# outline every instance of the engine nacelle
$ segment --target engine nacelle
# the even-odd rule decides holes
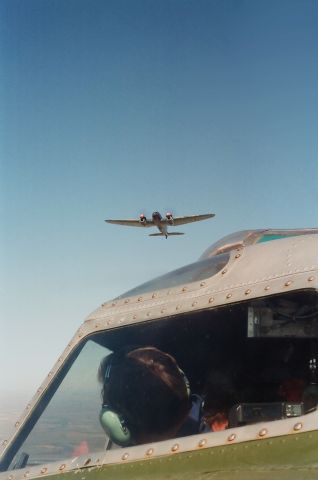
[[[139,218],[139,222],[144,225],[146,225],[147,221],[146,216],[144,214],[140,214]]]
[[[169,224],[172,225],[174,224],[173,217],[172,213],[168,212],[166,214],[166,218]]]

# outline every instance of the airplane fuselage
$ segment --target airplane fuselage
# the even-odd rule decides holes
[[[162,221],[162,215],[159,213],[161,212],[155,211],[157,212],[153,212],[152,217],[153,222],[160,232],[161,233],[167,237],[167,224],[163,222]]]
[[[236,232],[210,246],[197,261],[137,287],[117,298],[105,302],[87,317],[76,332],[11,430],[10,435],[0,442],[0,480],[66,480],[78,474],[87,480],[138,480],[147,478],[185,480],[196,478],[223,480],[233,477],[237,480],[263,480],[267,478],[278,480],[316,480],[318,476],[317,455],[318,429],[318,373],[314,367],[318,362],[318,229],[282,230],[265,229]],[[197,429],[172,435],[169,429],[164,437],[153,414],[150,418],[160,433],[153,438],[134,442],[121,448],[112,448],[112,441],[100,424],[103,385],[99,379],[101,360],[111,354],[129,349],[131,345],[154,347],[168,353],[179,362],[188,378],[191,397],[205,399],[198,417],[190,417]],[[134,416],[144,412],[135,401],[135,388],[140,380],[137,373],[129,391],[117,375],[114,379],[115,385],[123,386],[130,404],[136,405]],[[150,409],[148,392],[137,393]],[[217,418],[223,411],[227,421],[221,425]],[[151,226],[162,227],[159,216]]]

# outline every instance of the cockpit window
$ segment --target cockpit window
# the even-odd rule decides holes
[[[278,240],[280,239],[287,238],[295,236],[295,234],[264,234],[258,239],[257,243],[262,243],[274,240]]]
[[[307,290],[253,300],[203,311],[182,314],[172,317],[95,333],[85,340],[62,368],[1,461],[0,470],[12,469],[58,461],[109,449],[132,446],[200,433],[207,433],[254,423],[300,416],[316,409],[318,400],[318,295],[316,291]]]
[[[208,248],[200,257],[201,260],[217,255],[237,249],[240,249],[255,244],[296,236],[318,234],[318,228],[312,228],[310,229],[285,229],[279,230],[275,229],[257,230],[248,230],[236,232],[222,238]]]
[[[31,466],[52,462],[65,458],[75,457],[93,451],[98,451],[105,447],[105,436],[99,424],[98,413],[100,406],[100,386],[97,379],[97,373],[101,359],[111,352],[104,347],[89,339],[84,345],[74,363],[70,366],[67,374],[63,380],[59,378],[60,385],[46,407],[44,412],[32,428],[32,432],[25,441],[21,450],[14,460],[11,467],[16,469],[21,461]],[[39,410],[42,410],[49,399],[44,398]]]
[[[153,291],[156,291],[165,288],[172,288],[184,284],[203,280],[214,275],[224,268],[229,261],[230,253],[226,253],[214,257],[198,261],[168,273],[162,276],[158,277],[122,294],[119,298],[123,298]]]

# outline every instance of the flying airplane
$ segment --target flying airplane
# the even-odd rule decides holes
[[[100,305],[79,327],[6,437],[0,443],[0,480],[60,480],[77,477],[88,480],[138,480],[157,479],[190,480],[200,478],[218,480],[233,478],[237,480],[316,480],[318,476],[317,450],[318,428],[318,228],[287,230],[268,229],[237,232],[214,243],[195,262],[156,278]],[[195,411],[191,408],[188,419],[199,428],[195,432],[179,432],[145,441],[130,441],[123,445],[114,441],[114,432],[107,434],[101,419],[107,409],[101,397],[102,392],[97,373],[102,361],[114,352],[129,351],[131,345],[152,346],[172,356],[177,362],[179,375],[184,379],[184,391],[192,403],[192,396],[204,400]],[[114,387],[124,391],[128,405],[136,399],[116,371],[121,360],[117,355],[117,360],[107,365],[103,382],[111,376]],[[128,428],[124,412],[112,412],[112,419],[124,432]],[[51,323],[42,334],[42,342],[49,341],[56,326]],[[131,379],[134,393],[142,375],[135,375]],[[149,405],[147,390],[143,396]]]
[[[152,219],[147,219],[146,215],[142,213],[139,217],[139,220],[133,219],[124,219],[114,220],[112,219],[104,220],[108,223],[126,226],[139,227],[157,227],[160,233],[151,234],[148,236],[165,236],[166,240],[169,236],[176,235],[183,235],[183,232],[168,232],[168,226],[177,226],[189,223],[200,221],[211,218],[215,216],[215,214],[207,214],[186,216],[178,217],[174,217],[171,212],[167,212],[164,219],[160,213],[160,212],[156,211],[152,213]]]

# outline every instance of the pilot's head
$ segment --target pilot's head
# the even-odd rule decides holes
[[[108,436],[116,443],[123,446],[134,444],[139,444],[174,437],[187,416],[190,408],[190,393],[188,381],[172,356],[150,346],[111,354],[103,359],[100,366],[99,377],[103,384],[103,405],[100,416],[101,423]]]

